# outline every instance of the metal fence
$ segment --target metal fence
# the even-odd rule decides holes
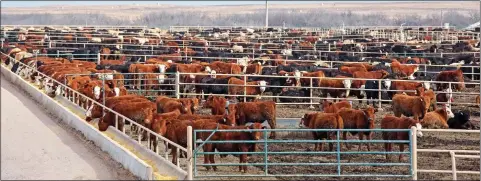
[[[413,170],[414,170],[412,179],[417,181],[418,177],[418,173],[451,173],[453,176],[452,180],[457,180],[457,174],[469,174],[480,175],[481,171],[465,170],[458,170],[456,163],[456,158],[462,158],[475,159],[480,160],[480,150],[456,150],[440,149],[418,148],[417,145],[417,137],[413,137],[411,144],[415,145],[412,151],[413,157],[417,158],[419,153],[442,153],[449,154],[451,162],[451,170],[439,170],[418,168],[417,159],[413,160]],[[417,131],[422,131],[425,136],[426,133],[441,132],[451,133],[455,134],[460,133],[466,133],[477,134],[473,135],[479,138],[480,130],[464,130],[442,129],[423,129],[419,130],[413,129],[413,134],[416,134]]]
[[[215,130],[194,130],[194,140],[197,140],[195,145],[200,144],[194,151],[194,177],[198,178],[229,177],[412,177],[412,167],[413,159],[411,151],[390,152],[380,151],[353,151],[341,149],[341,144],[352,143],[366,144],[377,143],[389,143],[408,144],[409,150],[413,150],[411,141],[413,136],[410,129],[258,129],[236,130],[217,129]],[[362,134],[362,131],[383,132],[408,132],[409,136],[408,140],[345,140],[341,139],[341,133],[345,131],[358,131]],[[336,139],[328,140],[308,140],[304,139],[286,140],[271,140],[267,138],[269,132],[287,132],[335,132]],[[198,166],[255,166],[263,170],[263,174],[220,174],[198,175]],[[220,163],[198,163],[197,158],[212,155],[241,155],[244,154],[250,154],[254,157],[259,155],[259,162],[253,163],[227,163],[223,161]],[[305,143],[321,144],[324,143],[335,144],[335,150],[327,151],[304,151],[297,149],[293,151],[287,150],[280,151],[276,150],[271,151],[269,145],[289,144],[294,143],[298,144]],[[210,152],[204,151],[200,152],[200,148],[207,144],[250,144],[257,144],[264,149],[254,152],[233,151],[225,152],[221,151],[217,152],[211,151]],[[376,161],[376,159],[368,160],[362,158],[363,162],[357,162],[351,161],[352,158],[346,158],[346,156],[362,157],[362,155],[385,155],[387,154],[408,154],[409,158],[407,163],[391,162],[387,161],[382,163]],[[233,132],[246,132],[250,133],[257,132],[262,132],[264,136],[262,140],[210,140],[215,133],[233,134]],[[278,166],[290,166],[292,170],[296,167],[301,167],[304,169],[307,167],[317,167],[316,174],[299,173],[293,174],[273,174],[269,173],[269,169]],[[317,157],[325,157],[329,161],[315,162],[310,161],[304,162],[280,162],[272,161],[276,157],[288,157],[290,156],[300,156]],[[403,166],[407,167],[404,173],[398,174],[392,174],[392,170],[389,172],[371,174],[376,172],[376,167],[394,167],[398,168]],[[344,167],[368,166],[372,168],[360,173],[346,173],[343,169]],[[198,133],[206,133],[210,135],[204,140],[199,140]],[[336,168],[329,170],[329,166]]]
[[[299,104],[310,105],[312,109],[314,105],[318,105],[320,100],[338,100],[361,101],[371,101],[376,102],[380,109],[383,102],[391,102],[392,100],[388,98],[386,100],[381,94],[389,92],[398,92],[415,93],[415,90],[386,90],[383,85],[387,82],[407,82],[413,82],[420,83],[424,85],[437,84],[448,84],[449,88],[453,85],[461,84],[458,82],[432,81],[406,80],[370,79],[356,78],[337,78],[325,77],[321,78],[315,77],[278,76],[270,75],[257,75],[235,74],[221,74],[199,73],[180,73],[175,77],[194,75],[200,75],[231,76],[238,77],[242,80],[248,80],[253,77],[262,79],[262,78],[297,79],[307,79],[308,85],[296,86],[288,86],[280,85],[282,86],[268,85],[247,85],[248,81],[244,81],[244,85],[224,84],[212,84],[190,83],[183,82],[179,80],[176,80],[180,86],[185,85],[191,85],[196,86],[200,85],[209,86],[222,86],[227,89],[230,87],[242,87],[243,89],[242,94],[211,94],[213,95],[229,97],[243,98],[245,102],[247,98],[263,98],[296,99],[300,102],[277,102],[278,105],[295,105]],[[263,87],[267,89],[270,88],[287,88],[308,89],[310,95],[305,97],[270,95],[248,95],[246,89],[249,87],[254,87],[258,88]],[[313,84],[321,79],[336,80],[351,80],[351,82],[358,81],[378,81],[378,87],[373,89],[363,88],[362,87],[358,88],[344,87],[340,88],[334,87],[326,87]],[[330,98],[326,95],[319,97],[320,95],[313,92],[320,90],[339,90],[344,92],[351,91],[360,91],[363,95],[367,91],[373,92],[378,95],[378,99],[370,99],[365,96],[361,96],[364,98],[336,98],[332,97]],[[452,92],[448,94],[451,98],[453,94],[464,95],[473,95],[473,98],[469,99],[474,101],[474,95],[479,95],[479,92]],[[451,102],[448,99],[448,102],[437,102],[438,104],[469,105],[477,105],[476,103],[458,102]],[[179,92],[180,96],[202,96],[205,94]],[[475,82],[466,82],[463,84],[478,85],[481,83]],[[434,91],[434,93],[447,93],[442,91]]]

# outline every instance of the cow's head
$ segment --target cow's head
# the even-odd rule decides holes
[[[251,123],[251,124],[247,126],[246,124],[248,131],[249,129],[252,137],[252,139],[256,140],[260,140],[262,137],[262,133],[264,132],[260,131],[253,131],[250,129],[265,129],[267,128],[260,123]]]
[[[375,115],[376,109],[372,108],[374,107],[369,106],[368,108],[362,110],[364,114],[366,121],[367,119],[368,125],[367,129],[374,129],[375,125]]]
[[[341,82],[343,83],[345,90],[346,88],[346,97],[350,96],[349,95],[350,90],[352,82],[352,80],[348,79],[346,79]]]
[[[315,113],[307,113],[302,116],[299,125],[300,128],[308,128],[311,120],[317,113],[313,112]]]
[[[204,70],[206,71],[204,72],[211,73],[212,71],[212,69],[208,66],[206,66]]]
[[[48,78],[46,78],[44,83],[45,91],[48,94],[52,94],[55,90],[54,85],[54,81],[53,83],[52,79]]]
[[[422,137],[423,135],[421,131],[422,127],[421,123],[420,122],[408,117],[404,117],[405,121],[405,122],[409,122],[410,123],[409,128],[415,126],[417,130],[416,132],[416,136],[418,137]]]
[[[99,131],[106,131],[110,125],[111,125],[110,120],[105,120],[105,117],[101,117],[98,122],[98,125]]]
[[[210,95],[209,95],[207,99],[206,100],[205,102],[204,100],[203,107],[206,108],[212,108],[214,105],[215,99],[216,101],[216,96]]]
[[[387,79],[383,82],[384,84],[384,88],[385,86],[386,90],[390,90],[391,85],[392,81],[388,79]]]
[[[115,96],[116,97],[120,96],[120,89],[117,87],[116,87],[112,90],[114,90]]]
[[[161,84],[163,84],[165,81],[165,75],[164,74],[161,74],[157,75],[158,82]]]
[[[451,106],[447,105],[449,104],[444,104],[442,109],[443,109],[444,112],[445,110],[448,119],[450,118],[454,118],[455,115],[454,114],[451,109]]]
[[[266,89],[267,82],[263,80],[258,82],[260,83],[259,84],[260,88],[259,86],[260,92],[261,94],[264,93],[264,92]]]
[[[97,100],[100,99],[101,92],[101,88],[99,86],[95,86],[93,89],[94,98]]]
[[[333,105],[333,102],[326,100],[324,100],[321,102],[320,111],[324,111],[329,108],[329,107]]]
[[[165,73],[166,69],[166,65],[162,64],[158,64],[157,67],[158,65],[159,73]]]
[[[216,72],[217,71],[213,70],[209,73],[213,74],[209,76],[211,76],[211,78],[216,78]]]
[[[423,87],[427,90],[429,90],[431,87],[429,82],[423,82]]]
[[[151,126],[152,124],[152,130],[158,134],[162,136],[166,136],[165,135],[167,131],[167,125],[171,122],[165,119],[161,119],[163,118],[159,117],[160,115],[161,114],[156,114],[154,116]]]

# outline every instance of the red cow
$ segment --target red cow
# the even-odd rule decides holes
[[[226,143],[218,144],[206,143],[203,148],[204,152],[213,152],[216,150],[219,152],[256,152],[256,143]],[[262,131],[246,131],[244,132],[215,132],[210,139],[212,141],[229,141],[227,140],[243,141],[258,140],[262,139]],[[213,123],[207,123],[202,126],[198,129],[209,130],[214,130],[217,128],[221,130],[242,129],[247,129],[245,130],[254,129],[266,129],[263,125],[259,123],[254,123],[248,126],[235,126],[235,127]],[[204,155],[204,162],[214,164],[215,162],[213,153],[210,155]],[[239,163],[247,163],[247,155],[247,153],[240,154],[240,159]],[[205,140],[212,133],[208,132],[202,132],[198,138]],[[248,166],[244,165],[239,167],[239,172],[247,172],[247,167]],[[217,170],[216,166],[213,166],[213,170],[216,171]],[[228,156],[226,155],[221,155],[221,158]],[[210,170],[210,167],[205,167],[209,170]]]
[[[342,118],[344,125],[344,129],[374,129],[375,115],[376,110],[370,106],[366,109],[358,110],[347,108],[343,108],[338,111],[338,113]],[[347,132],[352,133],[350,134],[354,135],[358,134],[359,139],[362,140],[365,135],[367,140],[371,140],[372,134],[374,132],[366,131],[360,131],[359,135],[357,131],[344,131],[343,134],[343,139],[346,140],[347,138]],[[369,152],[370,150],[370,143],[367,143],[367,148]],[[346,143],[345,144],[346,146],[350,151],[351,147]],[[359,144],[358,151],[361,151],[361,144]]]
[[[450,108],[445,105],[440,109],[438,109],[434,111],[430,112],[427,113],[424,118],[421,122],[421,125],[429,129],[432,128],[437,128],[439,127],[443,129],[448,129],[449,127],[449,125],[447,123],[448,119],[453,118],[454,118],[454,114],[452,112]]]
[[[417,121],[411,118],[406,117],[398,118],[400,117],[395,117],[391,115],[386,115],[381,121],[381,129],[409,129],[413,126],[416,126],[417,130],[417,137],[422,137],[422,133],[420,129],[422,129],[422,126],[419,121]],[[409,139],[409,132],[407,131],[400,132],[402,131],[399,132],[384,132],[383,131],[382,136],[384,140],[399,140],[408,141]],[[385,151],[387,152],[391,152],[393,143],[384,143]],[[399,148],[401,153],[402,152],[404,151],[404,147],[406,143],[399,143]],[[404,154],[400,154],[399,157],[399,161],[401,161]],[[389,160],[389,154],[386,154],[386,159]]]
[[[267,120],[268,123],[271,129],[276,129],[276,103],[273,101],[264,101],[262,102],[245,102],[237,103],[235,107],[236,107],[235,116],[237,126],[238,125],[244,125],[249,122],[259,122],[261,123]],[[273,130],[270,134],[270,139],[275,139],[276,135]]]
[[[336,113],[342,108],[346,108],[351,109],[352,107],[352,105],[347,101],[342,101],[335,103],[327,100],[323,100],[320,105],[320,111],[322,111],[325,113]]]
[[[215,96],[210,95],[204,103],[204,108],[210,108],[211,110],[211,114],[214,115],[224,115],[226,111],[227,101],[228,100],[223,97]]]
[[[410,116],[414,116],[412,117],[416,120],[423,119],[426,113],[429,108],[430,102],[429,98],[422,96],[411,96],[400,94],[395,94],[392,100],[392,106],[394,114],[398,117],[401,117],[401,115]]]
[[[310,129],[343,129],[344,127],[342,118],[339,114],[335,113],[320,113],[315,112],[311,113],[307,113],[301,118],[300,127],[306,127]],[[327,132],[323,131],[315,132],[317,131],[312,131],[313,136],[315,140],[327,139],[336,140],[337,135],[336,131],[331,131]],[[319,147],[319,151],[323,151],[323,143],[321,142]],[[329,150],[332,151],[333,149],[333,143],[329,143]],[[317,151],[318,145],[320,143],[315,143],[314,151]]]
[[[457,70],[453,71],[441,71],[437,76],[435,80],[436,81],[459,82],[457,84],[455,83],[451,85],[454,87],[453,89],[460,91],[465,89],[464,78],[462,70],[459,67]],[[437,83],[437,87],[436,85],[438,91],[447,89],[449,85],[448,83]]]

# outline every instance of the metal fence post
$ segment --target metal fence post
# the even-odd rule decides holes
[[[309,109],[314,109],[312,97],[313,97],[313,92],[312,94],[313,88],[313,80],[312,79],[314,78],[310,77],[310,89],[309,87],[310,91],[310,104]]]
[[[452,90],[450,93],[449,91],[448,100],[448,105],[451,106]],[[452,88],[452,85],[450,81],[449,84],[449,89],[452,89],[451,86]]]
[[[97,64],[100,65],[101,58],[100,53],[97,53]]]
[[[244,102],[248,102],[246,100],[246,96],[247,86],[246,88],[247,84],[247,78],[245,74],[244,76]]]
[[[192,126],[188,126],[187,129],[187,180],[193,180],[193,154],[193,144],[192,131]]]
[[[267,177],[268,173],[268,144],[267,140],[268,138],[267,133],[267,129],[264,129],[264,158],[265,174]]]
[[[178,71],[175,73],[175,95],[178,100],[180,97],[180,75]]]
[[[378,105],[378,110],[382,110],[382,81],[380,78],[378,88],[379,93],[378,91],[378,102],[379,100]],[[373,99],[372,101],[374,101]]]
[[[411,129],[411,135],[410,135],[412,139],[411,140],[411,154],[412,172],[412,178],[413,180],[417,180],[417,128],[414,126],[412,126]]]
[[[456,163],[455,152],[453,151],[448,152],[450,153],[451,158],[452,170],[453,180],[457,180],[456,165]]]
[[[331,45],[332,44],[328,43],[328,50],[330,53],[331,49]]]

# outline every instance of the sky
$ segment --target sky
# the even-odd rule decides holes
[[[35,7],[39,6],[60,5],[120,5],[133,4],[135,3],[141,5],[157,4],[158,3],[162,4],[183,5],[233,5],[256,4],[265,4],[265,1],[1,1],[1,7]],[[269,1],[269,3],[276,4],[306,4],[321,3],[321,1]],[[339,1],[335,3],[340,3]],[[349,1],[345,2],[348,3]],[[360,1],[356,2],[359,3]]]

